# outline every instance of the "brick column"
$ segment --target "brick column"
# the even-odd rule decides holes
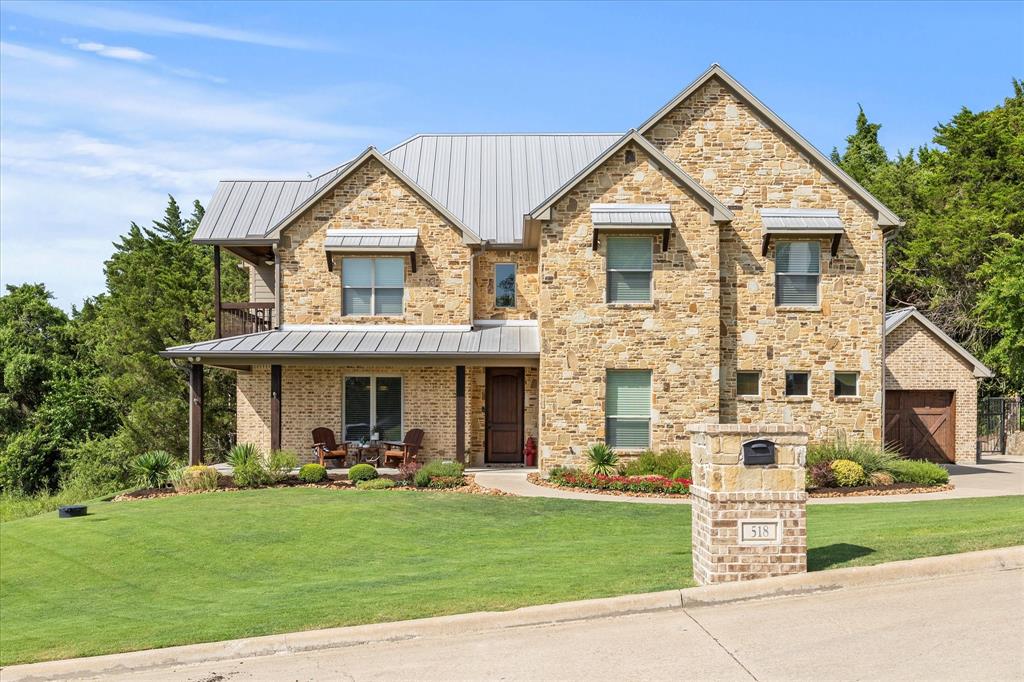
[[[804,426],[780,424],[694,424],[689,426],[693,466],[692,505],[692,558],[694,579],[700,585],[744,580],[806,572],[805,466],[806,458],[807,432]],[[775,464],[744,465],[743,444],[762,439],[775,443]]]

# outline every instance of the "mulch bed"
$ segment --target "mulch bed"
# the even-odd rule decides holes
[[[867,496],[878,496],[910,494],[944,492],[955,489],[953,484],[948,484],[929,486],[925,486],[909,483],[896,483],[891,485],[877,486],[860,486],[844,488],[814,488],[808,489],[808,496],[812,498],[825,498]]]
[[[539,486],[555,489],[562,490],[612,496],[639,497],[670,499],[688,499],[691,495],[685,494],[647,493],[589,488],[580,486],[559,485],[544,478],[539,473],[531,473],[526,477],[529,482]]]

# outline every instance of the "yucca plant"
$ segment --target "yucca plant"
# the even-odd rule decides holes
[[[175,466],[174,457],[169,453],[162,450],[154,450],[142,454],[135,458],[132,467],[136,475],[138,484],[145,487],[153,488],[162,487],[170,480],[170,476]]]
[[[262,465],[262,454],[259,448],[255,444],[249,443],[241,443],[233,447],[229,452],[227,456],[228,463],[234,468],[244,467],[254,462],[258,462]]]
[[[593,444],[588,450],[587,455],[589,462],[589,469],[592,474],[610,475],[614,473],[619,460],[618,456],[611,447],[603,443]]]

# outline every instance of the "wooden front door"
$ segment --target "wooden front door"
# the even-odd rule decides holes
[[[519,464],[523,463],[524,429],[524,373],[522,368],[486,368],[486,440],[485,463]]]
[[[946,463],[955,461],[955,430],[953,392],[925,390],[891,390],[886,392],[886,408],[885,423],[887,444],[899,448],[905,457]]]

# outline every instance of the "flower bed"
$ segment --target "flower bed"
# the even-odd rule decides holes
[[[672,479],[664,476],[656,475],[635,476],[595,474],[569,469],[555,469],[550,473],[549,482],[555,486],[578,488],[600,491],[609,491],[627,494],[645,494],[679,496],[688,494],[692,480],[684,478]]]

